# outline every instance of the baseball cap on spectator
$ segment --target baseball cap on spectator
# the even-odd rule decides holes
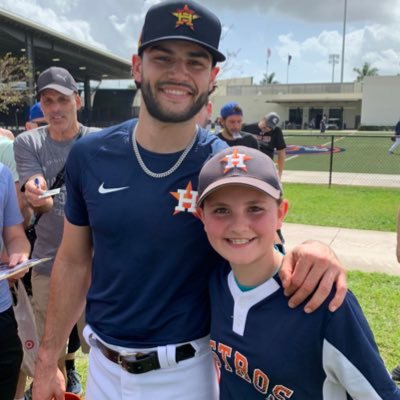
[[[29,114],[29,118],[28,116],[29,121],[32,121],[36,119],[43,118],[44,118],[44,115],[42,111],[40,102],[36,102],[35,104],[30,107]]]
[[[274,112],[272,112],[265,115],[264,119],[266,126],[272,129],[273,129],[279,124],[280,120],[280,119],[279,115]]]
[[[200,172],[199,177],[197,206],[200,207],[207,196],[221,187],[234,184],[238,185],[242,185],[256,189],[278,200],[283,197],[283,192],[275,165],[273,161],[270,157],[258,150],[243,146],[234,146],[223,150],[215,155],[205,163]]]
[[[218,49],[221,33],[221,24],[216,15],[201,5],[193,1],[165,1],[151,7],[147,12],[141,34],[138,46],[138,51],[139,55],[148,47],[158,42],[168,40],[183,40],[195,43],[205,48],[212,56],[215,62],[225,61],[225,57]]]
[[[59,67],[50,67],[41,73],[38,78],[37,83],[37,92],[40,94],[43,90],[48,89],[52,89],[57,91],[64,95],[68,96],[78,92],[77,84],[72,76],[66,69]]]
[[[221,108],[220,113],[221,117],[225,119],[230,116],[233,115],[238,115],[242,116],[243,115],[243,111],[242,110],[237,102],[230,102],[226,104]]]

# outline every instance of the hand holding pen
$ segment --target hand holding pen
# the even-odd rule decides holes
[[[47,184],[43,176],[35,176],[27,181],[25,185],[25,192],[26,198],[29,204],[34,208],[40,208],[45,207],[46,209],[49,207],[51,208],[53,204],[52,199],[44,198],[40,198],[47,189]]]

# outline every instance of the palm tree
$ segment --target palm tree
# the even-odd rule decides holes
[[[270,74],[265,73],[263,74],[263,78],[260,82],[260,85],[276,84],[279,83],[279,82],[275,80],[275,73],[273,72]]]
[[[371,65],[369,62],[365,62],[362,66],[361,68],[353,68],[353,71],[357,73],[358,75],[356,79],[357,82],[361,82],[367,76],[378,76],[378,69],[374,67],[371,67]]]

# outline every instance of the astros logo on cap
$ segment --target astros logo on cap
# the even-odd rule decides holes
[[[232,154],[229,154],[224,157],[221,161],[226,163],[225,167],[224,172],[225,173],[234,168],[238,168],[243,170],[243,171],[247,172],[247,168],[245,162],[246,161],[251,159],[251,157],[250,157],[245,154],[240,153],[239,154],[238,149],[235,148]]]
[[[193,21],[201,17],[192,10],[190,9],[189,8],[187,4],[182,8],[184,9],[179,9],[172,13],[177,19],[176,23],[175,28],[177,28],[181,26],[186,25],[191,29],[194,30]]]

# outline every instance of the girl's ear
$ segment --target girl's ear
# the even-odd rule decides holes
[[[204,221],[204,212],[203,208],[199,207],[197,207],[196,210],[196,214],[203,223],[204,229],[206,232],[206,227]]]
[[[204,212],[202,208],[201,207],[197,207],[196,209],[196,213],[200,220],[204,223],[204,219],[203,221],[204,216]]]
[[[276,229],[280,229],[282,226],[284,219],[286,216],[288,211],[289,205],[288,201],[287,199],[283,199],[280,204],[278,210],[278,228]]]

